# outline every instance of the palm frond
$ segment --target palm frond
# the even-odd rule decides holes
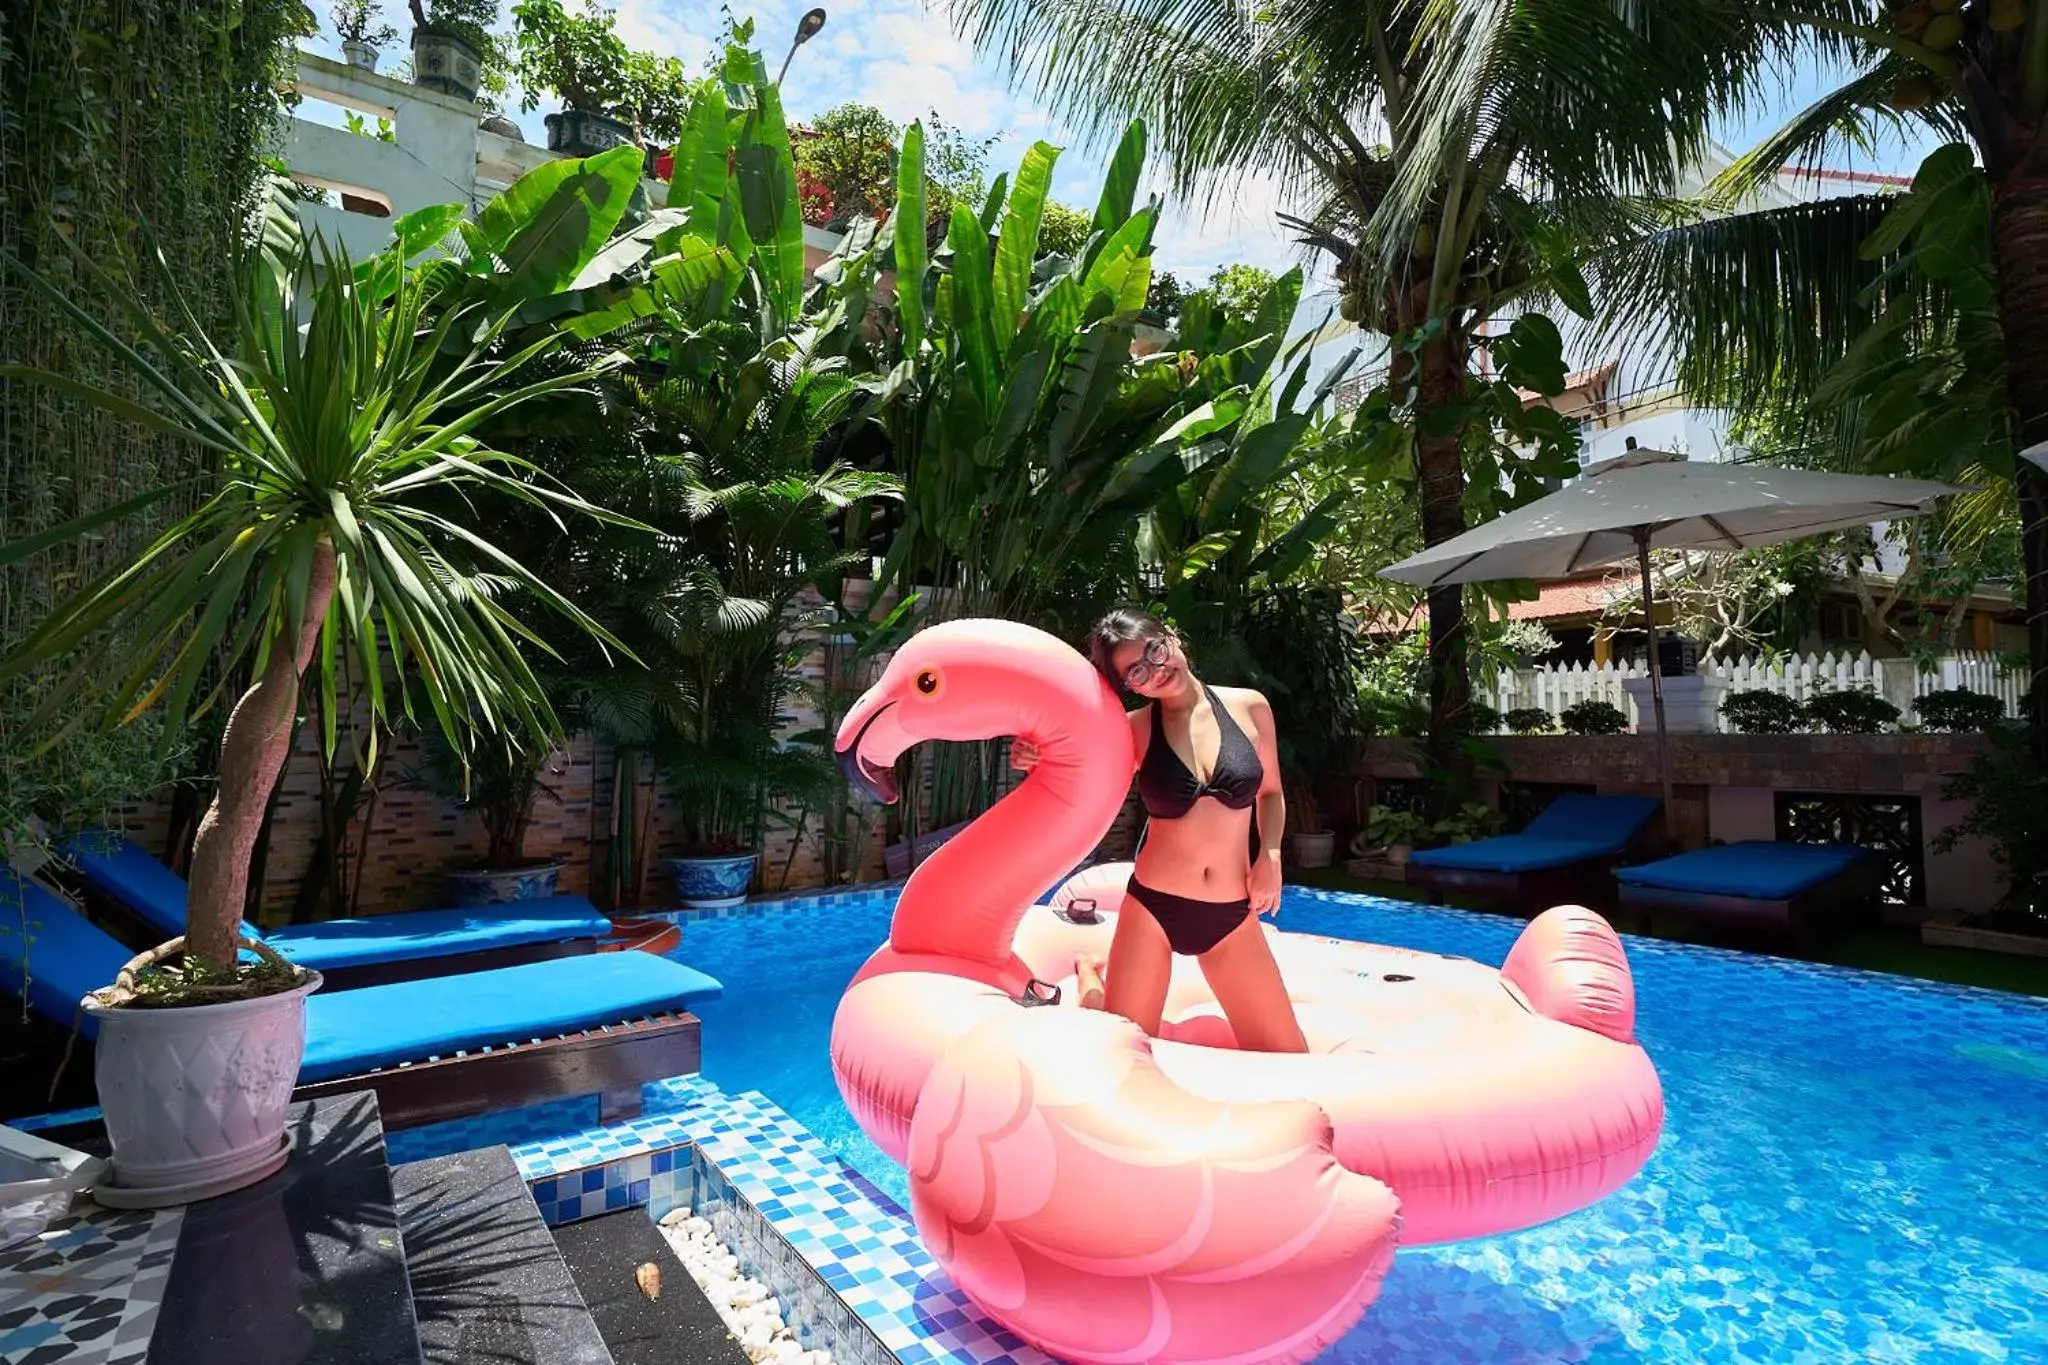
[[[1848,352],[1858,335],[1876,321],[1889,301],[1885,260],[1866,260],[1860,250],[1895,202],[1882,196],[1851,196],[1689,222],[1665,229],[1606,256],[1594,271],[1606,323],[1597,341],[1611,347],[1626,335],[1639,352],[1674,365],[1680,389],[1696,404],[1747,407],[1763,402],[1774,389],[1809,393]],[[1645,332],[1645,318],[1666,320],[1658,330]]]

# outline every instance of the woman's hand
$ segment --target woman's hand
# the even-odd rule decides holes
[[[1041,754],[1037,746],[1030,739],[1019,736],[1012,739],[1009,754],[1010,767],[1018,771],[1028,773],[1040,762]]]
[[[1280,904],[1282,884],[1280,854],[1276,852],[1261,854],[1253,863],[1248,874],[1247,893],[1253,915],[1276,914]]]

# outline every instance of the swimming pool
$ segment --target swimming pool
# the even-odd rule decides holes
[[[1669,1119],[1659,1151],[1635,1182],[1597,1207],[1524,1234],[1402,1253],[1378,1303],[1325,1361],[1911,1361],[2048,1359],[2048,1002],[1631,937],[1640,1035],[1664,1077]],[[704,1008],[705,1073],[726,1090],[762,1090],[900,1204],[907,1198],[904,1176],[851,1123],[831,1078],[827,1048],[836,999],[856,967],[885,935],[890,905],[870,898],[795,912],[689,923],[679,955],[725,982],[725,998]],[[1290,889],[1280,921],[1283,927],[1500,962],[1521,928],[1517,921],[1370,898]]]

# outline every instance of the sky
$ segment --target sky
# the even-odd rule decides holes
[[[1042,139],[1064,149],[1054,178],[1055,197],[1077,208],[1092,209],[1109,151],[1085,146],[991,60],[981,58],[920,0],[836,0],[821,33],[796,53],[783,87],[789,116],[800,121],[849,100],[873,104],[899,124],[932,112],[971,136],[997,138],[990,154],[990,173],[1014,168],[1032,142]],[[1192,286],[1226,263],[1249,262],[1277,272],[1309,261],[1274,221],[1283,204],[1279,185],[1256,175],[1237,177],[1209,203],[1167,202],[1155,248],[1155,270],[1171,270]],[[700,69],[720,29],[722,14],[705,0],[613,0],[620,34],[631,46],[681,58],[692,70]],[[1790,73],[1782,96],[1722,130],[1721,142],[1738,151],[1746,149],[1832,84],[1826,71],[1807,68]],[[735,15],[756,20],[757,43],[771,64],[779,64],[807,0],[728,0]],[[1315,326],[1335,305],[1326,270],[1315,266],[1296,326]],[[1855,169],[1910,172],[1921,152],[1901,146],[1844,165]],[[507,110],[533,143],[544,142],[543,117],[556,106],[548,96],[532,111]],[[402,0],[385,0],[385,18],[403,33],[409,29]],[[403,40],[384,56],[387,67],[404,58]],[[338,56],[330,31],[314,46]]]

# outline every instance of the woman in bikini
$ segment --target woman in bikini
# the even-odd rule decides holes
[[[1089,959],[1077,964],[1082,1002],[1122,1015],[1157,1037],[1175,952],[1196,958],[1243,1050],[1302,1053],[1307,1047],[1258,917],[1278,911],[1285,808],[1270,704],[1250,689],[1208,687],[1193,675],[1179,640],[1167,625],[1139,610],[1126,608],[1111,612],[1090,633],[1089,656],[1111,684],[1150,703],[1129,713],[1138,757],[1136,780],[1149,820],[1111,946],[1108,971]],[[1040,757],[1026,740],[1013,743],[1011,763],[1024,771]]]

